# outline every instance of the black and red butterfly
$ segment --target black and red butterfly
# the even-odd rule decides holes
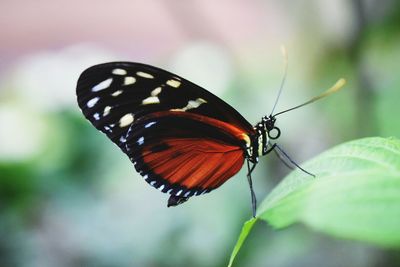
[[[111,62],[90,67],[81,74],[77,86],[78,104],[86,118],[99,130],[107,135],[130,159],[136,169],[150,185],[169,195],[168,206],[174,206],[186,201],[191,197],[207,193],[217,188],[238,172],[246,159],[248,168],[248,177],[252,196],[253,216],[255,215],[256,202],[250,175],[257,163],[259,157],[268,153],[278,147],[270,141],[278,138],[281,132],[275,125],[275,115],[264,116],[254,127],[237,111],[227,103],[206,90],[179,76],[158,68],[140,63],[120,62]]]

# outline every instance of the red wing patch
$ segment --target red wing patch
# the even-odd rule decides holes
[[[209,192],[221,185],[240,170],[243,164],[245,156],[246,136],[242,130],[231,125],[199,115],[182,112],[165,112],[135,122],[128,131],[126,143],[126,150],[137,171],[142,175],[149,184],[163,192],[178,196],[187,197]]]
[[[221,185],[240,170],[243,164],[244,159],[243,150],[239,147],[211,140],[195,138],[180,138],[178,139],[167,139],[155,146],[146,146],[143,150],[142,154],[143,162],[151,169],[153,173],[161,177],[170,184],[179,184],[187,188],[199,188],[202,192],[206,189],[215,189]]]

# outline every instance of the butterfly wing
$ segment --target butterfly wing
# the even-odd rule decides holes
[[[111,62],[90,67],[82,73],[78,81],[77,88],[78,104],[86,118],[99,130],[104,133],[126,153],[124,141],[126,138],[127,132],[132,123],[147,115],[157,112],[173,110],[183,112],[196,114],[211,118],[234,125],[246,132],[252,132],[254,128],[233,107],[206,90],[177,75],[155,67],[139,63],[121,62]]]
[[[245,157],[244,152],[250,141],[250,135],[254,133],[253,127],[234,108],[206,90],[176,75],[158,68],[138,63],[120,62],[113,62],[93,66],[83,72],[78,80],[77,89],[78,104],[86,118],[99,130],[104,133],[128,155],[137,170],[149,184],[171,195],[169,204],[177,205],[191,196],[210,191],[218,187],[240,170]]]
[[[127,134],[126,147],[127,153],[137,170],[149,184],[165,193],[184,198],[209,192],[221,185],[241,169],[245,157],[244,152],[247,136],[242,129],[218,120],[191,113],[169,111],[156,113],[145,117],[132,124]]]

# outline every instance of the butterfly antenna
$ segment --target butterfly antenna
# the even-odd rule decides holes
[[[276,113],[276,114],[272,116],[275,117],[279,115],[287,112],[304,106],[314,102],[325,97],[330,95],[342,89],[346,82],[346,80],[342,78],[341,78],[330,88],[321,94],[312,98],[304,103],[289,109]]]
[[[270,114],[270,116],[272,115],[276,107],[283,89],[286,80],[288,65],[288,57],[287,52],[285,46],[282,45],[281,47],[281,51],[284,59],[284,73],[280,86],[275,102],[272,110]]]

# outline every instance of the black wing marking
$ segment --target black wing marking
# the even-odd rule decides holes
[[[86,118],[99,130],[104,133],[126,153],[124,144],[129,127],[143,116],[156,112],[173,110],[194,113],[232,124],[250,133],[253,131],[251,124],[245,119],[230,105],[206,90],[176,75],[161,69],[140,63],[120,62],[111,62],[90,67],[82,73],[78,81],[77,88],[78,104]]]

